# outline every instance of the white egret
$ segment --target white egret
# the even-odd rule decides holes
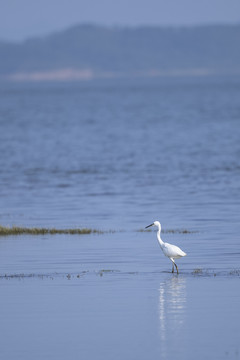
[[[167,243],[163,242],[160,236],[161,230],[161,225],[159,221],[155,221],[155,222],[145,227],[146,228],[148,228],[152,226],[158,226],[157,239],[162,250],[165,256],[169,258],[172,262],[173,263],[172,268],[172,273],[174,273],[174,266],[176,267],[177,273],[178,275],[178,268],[174,260],[175,259],[177,259],[187,255],[185,252],[184,252],[178,247],[174,245]]]

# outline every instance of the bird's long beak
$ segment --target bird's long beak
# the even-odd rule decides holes
[[[145,227],[145,229],[150,227],[154,225],[153,223]]]

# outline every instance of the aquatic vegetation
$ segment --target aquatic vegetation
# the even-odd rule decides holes
[[[84,275],[90,272],[87,270],[83,270],[85,271],[80,271],[82,272],[77,274],[77,278],[79,278]]]
[[[240,276],[240,270],[239,269],[235,269],[231,271],[230,270],[229,275],[231,275]]]
[[[113,234],[117,232],[125,232],[122,230],[112,230],[112,229],[104,231],[96,229],[86,228],[73,228],[67,229],[47,228],[44,227],[40,228],[36,227],[32,227],[11,226],[13,227],[8,226],[4,226],[0,225],[0,236],[17,235],[23,235],[27,234],[32,235],[43,235],[48,234],[52,235],[57,234],[83,235],[88,234],[105,234],[103,233]],[[163,230],[162,233],[169,233],[176,234],[174,233],[182,234],[186,234],[197,233],[197,231],[193,231],[184,229],[171,229],[167,230]],[[140,229],[136,232],[151,232],[151,229]]]
[[[45,278],[49,278],[53,279],[52,275],[46,274],[37,274],[31,273],[27,274],[22,273],[18,274],[8,274],[0,275],[0,279],[7,279],[5,280],[13,279],[17,279],[34,278],[42,279]]]
[[[193,270],[192,275],[199,276],[209,277],[214,276],[214,277],[218,275],[217,274],[217,273],[212,269],[205,269],[197,268]],[[221,274],[219,273],[218,273],[219,276]],[[222,273],[221,275],[223,275]]]
[[[173,234],[177,233],[182,234],[188,234],[197,233],[197,231],[193,231],[185,229],[168,229],[161,231],[164,233],[173,233]]]
[[[192,271],[192,275],[204,277],[214,277],[219,276],[217,277],[227,276],[227,277],[231,276],[235,276],[239,277],[240,275],[240,271],[239,269],[235,269],[230,271],[224,271],[222,270],[216,271],[212,269],[205,269],[197,268]]]
[[[203,272],[204,271],[200,268],[195,268],[197,269],[194,269],[192,273],[195,274],[202,274]]]
[[[0,226],[0,236],[17,235],[27,234],[34,235],[39,235],[52,234],[50,235],[59,234],[70,234],[74,235],[75,234],[80,235],[96,233],[99,234],[103,233],[102,231],[94,229],[86,228],[81,228],[83,229],[78,228],[74,229],[61,229],[49,228],[51,229],[45,228],[31,228],[14,226],[10,227]]]
[[[44,280],[42,279],[49,279],[53,280],[57,278],[65,278],[69,280],[74,279],[75,277],[79,279],[81,277],[90,272],[87,270],[83,271],[82,271],[76,275],[75,273],[56,273],[58,272],[42,274],[36,273],[22,273],[16,274],[18,273],[8,274],[0,274],[0,279],[4,279],[8,280],[13,279],[18,279],[20,280],[32,278]]]
[[[8,274],[0,274],[0,279],[4,279],[8,280],[13,279],[25,279],[30,278],[41,279],[45,279],[43,278],[54,280],[52,279],[58,278],[60,277],[65,278],[68,280],[72,280],[75,278],[79,279],[83,277],[84,275],[89,274],[95,274],[101,277],[105,274],[110,274],[119,273],[120,271],[121,270],[107,269],[102,269],[100,270],[91,272],[88,270],[84,270],[78,273],[77,274],[68,272],[66,273],[54,273],[48,274],[28,273],[22,273],[16,274],[18,273]],[[130,273],[128,274],[132,274],[134,273]]]
[[[162,230],[162,233],[168,234],[169,233],[174,234],[178,233],[179,234],[188,234],[197,233],[197,231],[195,231],[184,229],[164,229],[166,230]],[[141,232],[151,232],[155,230],[150,229],[140,229],[136,231]]]
[[[56,273],[58,272],[50,273],[20,273],[0,274],[0,280],[7,280],[16,279],[21,280],[33,278],[31,279],[38,279],[42,280],[47,279],[54,280],[58,278],[66,279],[68,280],[81,279],[85,276],[90,275],[95,275],[101,277],[105,275],[114,276],[119,275],[128,275],[130,276],[141,275],[141,272],[135,271],[122,272],[121,270],[107,269],[103,269],[94,271],[84,270],[77,273],[65,272],[67,273]],[[188,274],[197,278],[198,277],[204,278],[207,277],[240,277],[240,269],[234,269],[230,271],[219,271],[217,272],[212,269],[205,269],[197,268],[190,272]],[[161,272],[163,273],[170,274],[166,270]],[[185,276],[187,275],[186,271],[184,275]]]
[[[104,274],[111,273],[119,272],[119,270],[104,269],[101,270],[96,273],[100,276],[103,276]]]

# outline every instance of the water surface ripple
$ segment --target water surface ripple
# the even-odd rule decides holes
[[[88,228],[102,230],[102,234],[79,235],[59,234],[7,236],[0,236],[0,295],[1,323],[0,358],[13,360],[48,359],[171,359],[238,359],[240,355],[239,341],[240,265],[240,197],[240,79],[226,78],[171,79],[94,82],[58,84],[0,84],[0,226],[38,227],[66,229],[73,228]],[[160,220],[164,230],[162,240],[179,245],[188,256],[178,261],[179,276],[171,273],[171,263],[161,252],[154,232],[139,231],[154,220]],[[176,229],[188,229],[186,233]]]

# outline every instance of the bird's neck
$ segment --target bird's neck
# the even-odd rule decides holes
[[[164,242],[162,240],[160,235],[161,231],[162,230],[158,229],[157,236],[158,241],[160,246],[162,247],[164,244]]]

